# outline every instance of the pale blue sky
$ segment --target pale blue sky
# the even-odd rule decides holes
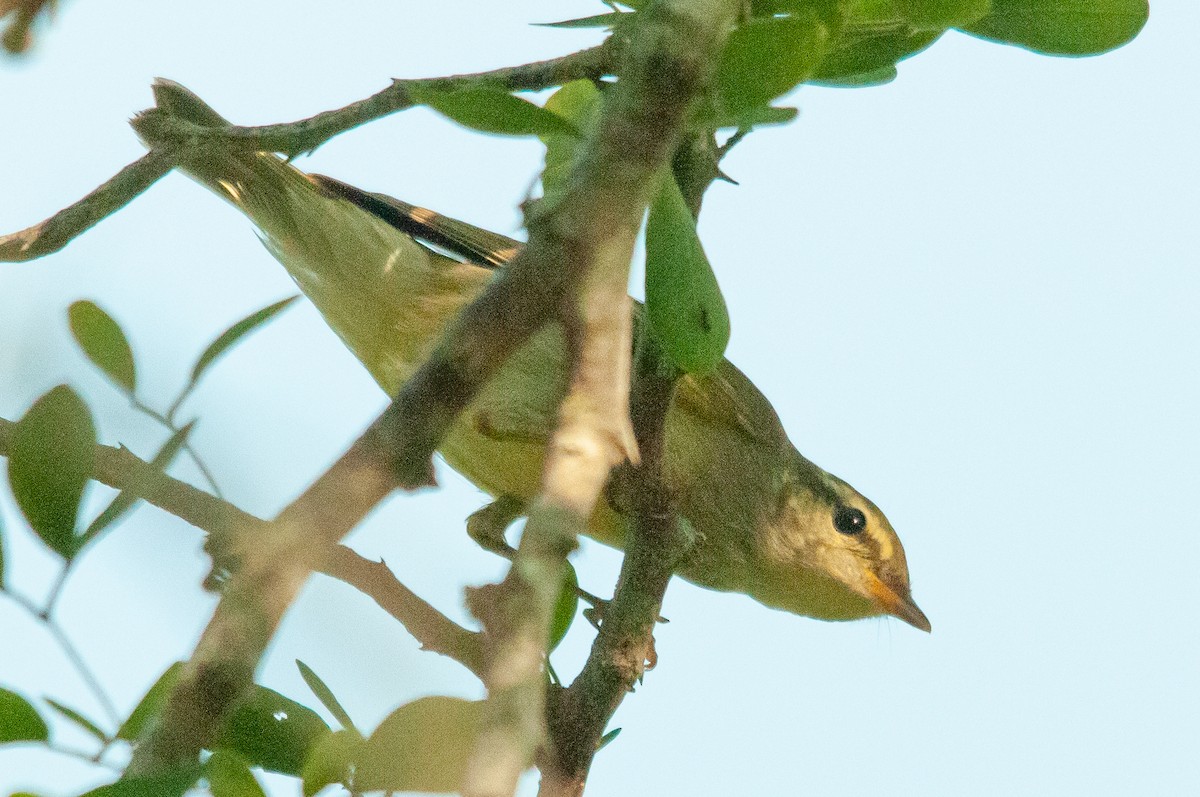
[[[623,735],[598,757],[588,794],[1117,795],[1195,793],[1200,635],[1194,613],[1200,522],[1196,512],[1200,342],[1194,45],[1200,14],[1193,3],[1161,1],[1138,41],[1101,59],[1054,60],[952,34],[902,67],[894,85],[859,91],[805,89],[790,98],[802,111],[796,124],[751,135],[725,164],[742,185],[713,187],[701,231],[730,305],[734,331],[729,354],[771,398],[801,451],[875,499],[907,545],[915,595],[935,627],[930,637],[890,619],[831,625],[766,610],[748,599],[673,584],[657,639],[661,663],[615,717]],[[29,60],[0,65],[0,231],[24,227],[76,199],[143,151],[124,121],[149,103],[154,76],[175,78],[242,124],[291,120],[375,92],[390,78],[476,70],[565,53],[596,37],[525,24],[599,12],[597,2],[210,2],[199,4],[68,2]],[[96,408],[104,440],[149,453],[162,438],[85,365],[66,332],[65,306],[92,297],[122,321],[134,342],[149,403],[168,402],[206,341],[238,317],[294,290],[237,213],[185,178],[173,176],[49,260],[0,268],[0,417],[16,418],[49,386],[70,380]],[[330,462],[385,400],[309,306],[295,308],[216,367],[188,409],[203,418],[195,439],[232,501],[261,515],[277,511]],[[93,551],[68,586],[61,618],[125,711],[170,661],[188,654],[213,602],[196,587],[206,568],[197,531],[146,508]],[[474,136],[416,110],[341,137],[298,164],[512,234],[541,157],[536,143]],[[304,702],[313,702],[291,662],[301,657],[327,680],[362,727],[371,727],[398,704],[431,692],[476,697],[479,690],[457,666],[419,651],[409,636],[350,589],[316,578],[284,624],[260,680]],[[442,491],[392,500],[352,540],[364,554],[385,557],[405,582],[460,619],[462,587],[498,577],[502,564],[469,544],[460,521],[483,497],[447,471]],[[0,684],[95,709],[42,630],[0,601]],[[0,792],[77,793],[105,773],[26,749],[0,749]],[[13,583],[35,595],[54,573],[7,499],[1,500]],[[575,559],[590,590],[610,590],[618,557],[589,543]],[[582,623],[554,659],[560,674],[575,673],[591,640]]]

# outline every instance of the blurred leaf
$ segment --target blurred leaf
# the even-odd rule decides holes
[[[69,560],[76,554],[81,543],[74,531],[81,499],[93,465],[96,435],[89,409],[71,388],[61,384],[38,399],[16,426],[11,441],[8,474],[14,497],[36,534],[53,550]]]
[[[979,20],[991,11],[992,4],[991,0],[894,0],[897,9],[911,25],[919,29],[940,31],[953,27],[961,27]]]
[[[107,743],[111,740],[107,733],[91,720],[78,711],[48,697],[42,698],[49,706],[103,743]]]
[[[590,131],[598,118],[600,107],[600,92],[590,80],[577,80],[564,85],[549,98],[545,107],[568,121],[585,136]],[[553,134],[540,136],[546,148],[545,163],[542,175],[543,196],[549,201],[560,194],[572,167],[580,138],[576,135]]]
[[[680,368],[689,373],[706,373],[722,360],[730,333],[729,315],[717,281],[697,235],[695,222],[673,177],[667,174],[650,209],[646,232],[646,266],[645,301],[647,314],[664,350]]]
[[[302,677],[318,699],[323,704],[345,729],[358,732],[356,727],[346,711],[326,684],[317,676],[315,672],[298,658],[295,662]]]
[[[0,744],[25,741],[40,742],[49,742],[49,728],[30,702],[13,691],[0,687]]]
[[[200,778],[201,768],[197,765],[178,768],[175,772],[154,776],[123,779],[87,792],[79,797],[182,797],[196,782]]]
[[[415,100],[434,109],[451,120],[471,129],[483,132],[510,135],[566,135],[579,136],[578,130],[569,121],[549,110],[500,89],[481,87],[447,91],[424,89],[411,91]]]
[[[597,751],[601,750],[616,739],[620,734],[623,728],[615,728],[602,736],[598,742],[597,747]]]
[[[355,786],[361,791],[384,790],[453,793],[458,791],[473,747],[482,711],[482,703],[440,696],[419,699],[397,709],[383,721],[365,744],[358,765]]]
[[[55,5],[55,0],[6,0],[0,3],[0,20],[12,12],[12,18],[0,39],[0,43],[9,55],[20,55],[27,51],[32,44],[32,28],[39,15],[46,11],[53,12]]]
[[[718,115],[714,113],[703,113],[698,117],[703,125],[714,129],[734,127],[747,129],[764,125],[784,124],[793,121],[798,115],[798,110],[793,107],[779,107],[762,105],[743,113],[736,117],[729,115]]]
[[[805,13],[787,17],[772,17],[753,19],[733,31],[723,50],[715,78],[715,84],[723,112],[735,118],[784,94],[805,81],[813,74],[824,55],[828,43],[829,31],[813,13]]]
[[[148,725],[157,719],[165,706],[167,700],[182,671],[183,666],[182,662],[176,662],[165,671],[150,688],[118,730],[116,738],[131,742],[138,740]]]
[[[568,29],[601,27],[606,28],[612,28],[619,24],[632,15],[626,12],[611,12],[593,16],[549,23],[533,23],[537,26]]]
[[[121,491],[87,528],[82,537],[84,543],[90,542],[128,511],[137,501],[144,485],[140,474],[135,474],[131,484]],[[186,443],[187,439],[195,425],[194,421],[173,432],[148,465],[150,469],[159,473],[164,473]]]
[[[206,763],[204,770],[212,797],[266,797],[264,790],[251,772],[248,760],[236,753],[224,749],[213,753]]]
[[[208,368],[221,356],[245,336],[277,315],[297,300],[300,296],[292,296],[256,311],[233,325],[214,340],[201,355],[193,368],[188,389],[195,385]]]
[[[578,588],[578,577],[575,569],[570,562],[566,562],[563,584],[556,603],[552,619],[548,651],[554,651],[567,633],[576,615],[579,601]]]
[[[846,35],[839,39],[816,71],[813,82],[846,86],[863,86],[876,84],[862,81],[860,76],[879,74],[882,70],[893,69],[898,62],[915,54],[928,47],[941,36],[943,30],[931,31],[895,31]]]
[[[0,517],[0,590],[4,590],[6,587],[5,575],[6,577],[5,554],[5,539],[3,519],[4,518]]]
[[[321,738],[313,747],[304,765],[302,775],[304,797],[311,797],[327,785],[340,783],[349,786],[352,771],[356,769],[365,741],[357,731],[339,730]]]
[[[811,84],[829,87],[860,88],[883,85],[891,82],[896,79],[898,73],[895,66],[887,66],[865,72],[837,77],[826,80],[820,79],[810,80]]]
[[[1147,22],[1149,10],[1147,0],[992,0],[992,13],[962,29],[979,37],[1022,46],[1039,53],[1054,55],[1093,55],[1117,48],[1133,39]]]
[[[213,749],[227,749],[242,754],[252,765],[271,771],[292,775],[299,775],[310,750],[317,741],[332,732],[325,722],[312,710],[266,687],[255,686],[251,696],[240,704],[226,724]]]
[[[91,301],[84,300],[74,302],[68,309],[69,324],[72,334],[88,359],[129,395],[136,391],[136,369],[133,355],[128,339],[117,322],[103,310]]]

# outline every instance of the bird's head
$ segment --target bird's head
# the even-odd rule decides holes
[[[912,599],[905,551],[893,528],[878,507],[845,482],[796,454],[782,478],[773,515],[760,528],[759,552],[762,581],[751,594],[767,605],[822,619],[846,620],[879,615],[892,615],[923,631],[930,631],[930,622]]]

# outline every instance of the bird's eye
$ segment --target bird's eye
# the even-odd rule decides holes
[[[845,506],[840,506],[835,511],[833,518],[833,523],[837,531],[844,534],[858,534],[866,528],[867,521],[863,512],[857,508]]]

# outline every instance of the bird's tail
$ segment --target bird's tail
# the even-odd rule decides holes
[[[202,128],[190,132],[184,121],[199,128],[226,127],[228,122],[194,94],[178,84],[160,79],[154,86],[158,106],[133,120],[135,129],[151,146],[170,146],[173,138],[195,135],[195,139],[179,143],[179,168],[235,206],[255,224],[262,240],[345,343],[389,394],[394,392],[424,355],[446,321],[481,287],[484,279],[462,271],[378,216],[329,191],[320,180],[302,172],[274,154],[246,150],[219,136],[206,137]]]

